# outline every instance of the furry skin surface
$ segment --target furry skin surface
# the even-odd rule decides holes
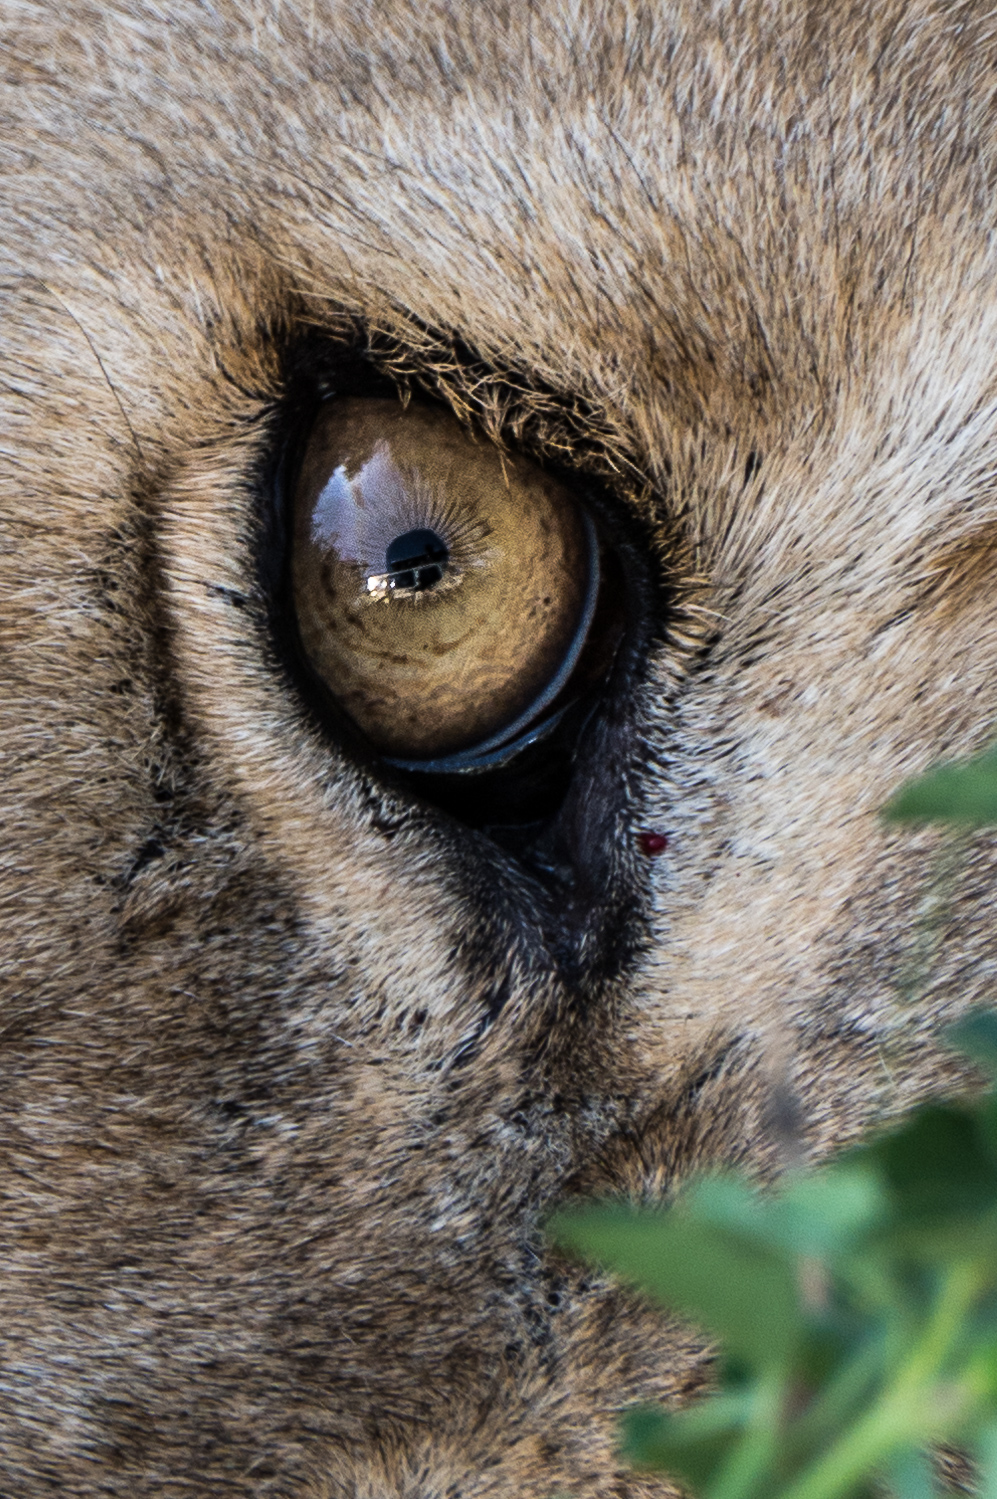
[[[2,18],[3,124],[0,636],[2,1007],[0,1011],[0,1489],[7,1498],[264,1499],[661,1499],[670,1484],[624,1472],[613,1450],[617,1411],[635,1398],[688,1399],[709,1372],[698,1339],[543,1248],[541,1214],[571,1191],[660,1193],[696,1164],[735,1160],[768,1175],[796,1152],[819,1154],[959,1077],[936,1039],[940,1023],[993,990],[992,839],[969,842],[938,898],[935,833],[885,830],[877,808],[906,775],[985,744],[997,711],[997,236],[997,38],[982,4],[573,0],[527,3],[125,0],[5,1]],[[586,735],[558,829],[569,872],[553,895],[489,840],[425,805],[323,732],[282,667],[261,566],[266,487],[297,348],[356,346],[373,362],[433,394],[489,438],[598,482],[643,526],[660,589],[634,681]],[[649,861],[637,835],[665,830],[668,853]]]

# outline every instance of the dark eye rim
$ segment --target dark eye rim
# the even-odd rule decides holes
[[[609,489],[579,472],[528,450],[528,456],[574,492],[601,559],[600,575],[608,561],[622,586],[622,622],[618,641],[599,679],[572,697],[561,682],[557,693],[541,694],[528,711],[529,721],[515,737],[508,725],[492,753],[482,744],[463,754],[436,761],[393,760],[376,750],[336,701],[308,661],[297,627],[290,576],[290,501],[312,426],[322,405],[339,391],[350,396],[399,397],[399,384],[356,349],[307,349],[289,360],[283,396],[276,409],[261,479],[263,510],[259,554],[260,581],[268,606],[270,633],[277,663],[319,731],[380,783],[502,841],[505,829],[534,828],[556,817],[569,788],[582,737],[593,718],[610,701],[633,692],[667,607],[666,590],[655,564],[656,547],[646,522]],[[450,410],[445,402],[414,389],[409,399],[437,409]],[[597,605],[601,596],[598,586],[592,591]]]

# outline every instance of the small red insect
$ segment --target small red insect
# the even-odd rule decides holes
[[[653,831],[645,831],[638,834],[637,842],[641,852],[650,857],[656,857],[665,851],[668,845],[667,835]]]

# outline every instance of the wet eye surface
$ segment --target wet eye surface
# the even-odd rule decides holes
[[[374,397],[334,397],[321,408],[306,444],[292,498],[291,589],[301,645],[312,672],[374,750],[392,766],[431,778],[479,773],[507,764],[558,730],[610,663],[622,631],[619,572],[588,511],[564,484],[529,460],[472,437],[447,410]]]

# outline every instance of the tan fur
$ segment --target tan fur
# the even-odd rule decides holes
[[[982,4],[647,1],[289,0],[3,6],[2,473],[0,576],[3,914],[0,1493],[171,1499],[498,1499],[668,1495],[668,1483],[625,1475],[613,1450],[616,1412],[632,1399],[688,1396],[705,1378],[697,1340],[544,1250],[537,1223],[551,1203],[571,1190],[659,1192],[698,1163],[738,1160],[765,1174],[957,1080],[936,1030],[959,1006],[993,994],[991,839],[979,836],[938,883],[936,833],[886,832],[876,810],[904,776],[985,743],[997,709],[992,543],[997,515],[995,22]],[[571,814],[578,882],[553,921],[513,859],[362,769],[316,728],[277,663],[257,571],[256,495],[284,378],[280,351],[303,339],[364,340],[378,362],[507,445],[598,477],[653,527],[672,600],[611,772],[592,750],[584,775],[626,777],[625,811],[601,823],[595,795]],[[668,831],[669,852],[651,864],[635,845],[642,827]]]

